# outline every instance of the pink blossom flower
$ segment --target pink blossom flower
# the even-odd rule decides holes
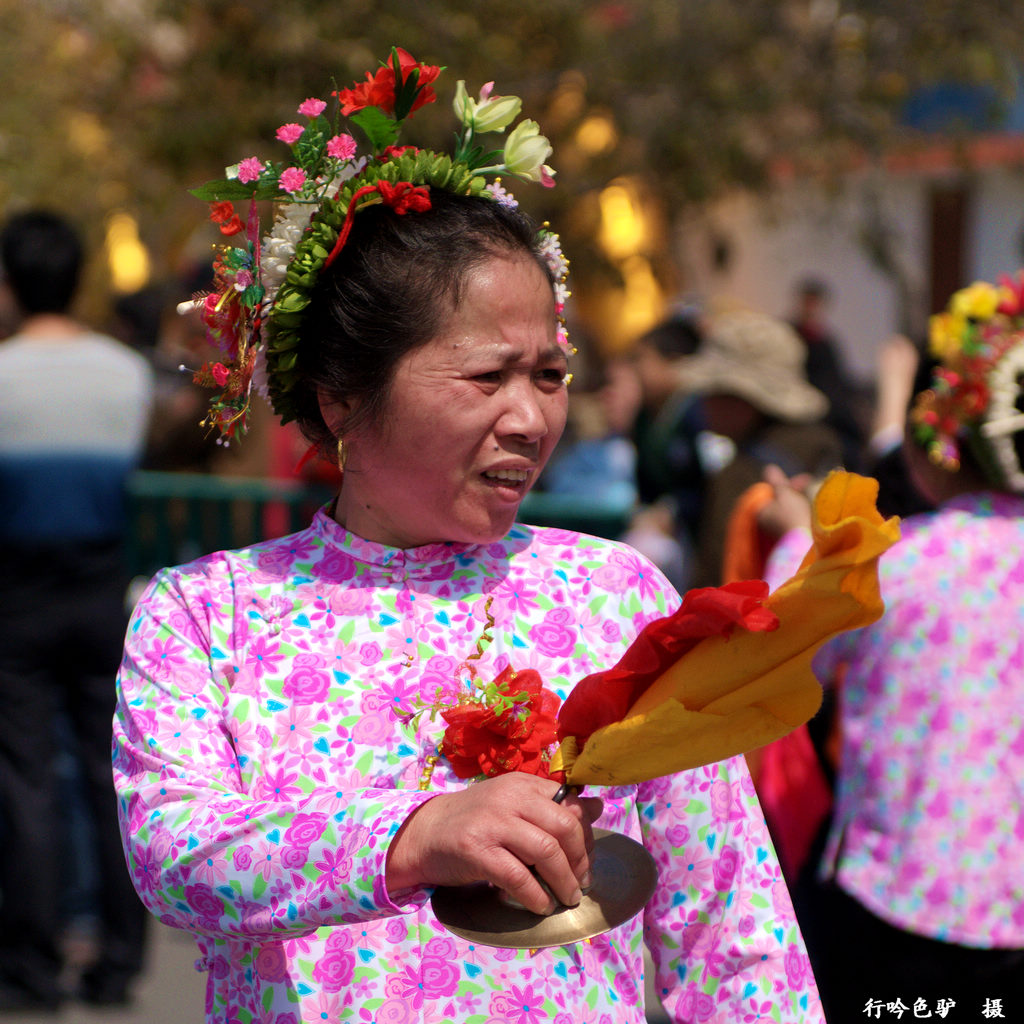
[[[770,983],[777,974],[779,969],[780,949],[776,944],[767,939],[761,939],[745,949],[742,957],[737,966],[737,972],[743,972],[743,976],[756,984],[766,978]]]
[[[301,191],[306,181],[306,172],[300,168],[294,167],[288,167],[280,176],[279,183],[282,189],[291,194]]]
[[[453,940],[447,937],[438,937],[429,940],[424,949],[424,955],[428,957],[433,957],[450,960],[455,960],[459,955],[458,948]]]
[[[154,891],[160,882],[161,866],[161,861],[150,848],[143,844],[135,846],[133,851],[134,863],[133,877],[137,888],[145,892]]]
[[[342,884],[348,879],[353,863],[352,858],[345,851],[337,851],[326,848],[321,851],[321,859],[315,862],[315,866],[320,873],[317,883],[318,891],[332,891]]]
[[[225,880],[227,873],[227,868],[222,855],[212,855],[206,858],[196,860],[192,866],[192,874],[198,879],[212,885],[219,884]]]
[[[288,709],[284,735],[280,738],[283,745],[291,751],[300,751],[313,742],[313,736],[312,729],[315,725],[313,710],[295,703]]]
[[[287,868],[293,871],[297,871],[303,867],[309,860],[309,848],[301,846],[286,846],[282,848],[281,859],[282,864]],[[282,897],[287,894],[287,885],[280,894]]]
[[[243,160],[239,163],[238,168],[237,180],[243,183],[248,183],[258,180],[263,170],[263,164],[257,157],[251,157]]]
[[[270,877],[274,870],[273,865],[274,856],[277,851],[275,845],[265,842],[260,844],[260,848],[253,865],[254,871],[262,875],[265,881],[269,881]]]
[[[413,682],[402,679],[385,682],[380,685],[380,691],[388,700],[387,706],[395,717],[406,711],[411,710],[418,691],[417,685]]]
[[[276,133],[277,139],[290,145],[294,144],[301,136],[305,130],[303,126],[295,123],[289,123],[279,127]]]
[[[278,663],[284,656],[280,652],[278,644],[261,637],[257,637],[250,649],[246,664],[247,668],[258,678],[265,672],[275,673],[278,669]]]
[[[298,113],[311,118],[315,117],[322,113],[326,107],[326,103],[318,98],[308,98],[298,107]]]
[[[621,639],[621,630],[618,623],[612,620],[605,620],[601,627],[602,638],[609,643],[615,643]]]
[[[397,999],[402,999],[415,1010],[419,1010],[423,1005],[423,1000],[425,993],[423,989],[423,978],[420,967],[406,964],[400,974],[390,974],[384,984],[384,994]]]
[[[684,871],[685,885],[692,886],[699,892],[711,892],[714,885],[714,859],[702,855],[702,847],[694,846],[685,850],[679,859]]]
[[[500,1010],[505,1012],[510,1020],[520,1024],[538,1024],[542,1018],[547,1016],[543,1009],[543,998],[539,993],[535,993],[532,986],[526,986],[522,988],[516,985],[511,985],[508,992],[492,998],[492,1011],[499,1008],[497,1004],[501,1003]]]
[[[340,1022],[343,1009],[341,997],[337,993],[323,990],[317,994],[317,998],[313,1008],[316,1015],[314,1019],[330,1024],[336,1024]]]
[[[156,641],[148,653],[149,659],[164,666],[170,667],[184,664],[185,647],[173,636],[161,641]]]
[[[350,160],[355,154],[357,146],[355,139],[349,134],[341,134],[331,138],[327,144],[327,155],[332,158],[342,160]]]
[[[722,779],[717,779],[710,785],[710,805],[712,813],[716,821],[736,821],[741,820],[746,816],[741,797],[741,788],[739,783],[730,783]]]
[[[261,797],[277,801],[288,801],[302,796],[302,789],[295,783],[298,777],[297,772],[288,772],[284,767],[273,770],[268,770],[262,782],[258,784]]]
[[[746,1013],[743,1019],[746,1024],[752,1024],[756,1021],[771,1019],[772,1005],[771,1000],[758,1003],[755,999],[750,999],[750,1012]]]

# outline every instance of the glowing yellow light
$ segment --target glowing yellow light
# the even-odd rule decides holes
[[[592,156],[596,156],[609,151],[614,148],[618,140],[618,134],[612,119],[606,115],[600,114],[592,114],[585,119],[579,127],[576,133],[576,142],[583,151]]]
[[[113,290],[122,294],[134,292],[143,287],[148,282],[150,274],[150,258],[139,237],[137,220],[124,211],[112,214],[107,221],[106,234],[106,252]]]
[[[633,256],[620,267],[624,282],[621,313],[621,328],[627,337],[636,337],[652,326],[660,319],[664,306],[664,295],[649,260],[641,256]]]
[[[601,224],[599,235],[600,244],[610,258],[618,260],[625,259],[641,251],[645,242],[646,232],[644,221],[638,212],[631,193],[624,185],[611,184],[600,193]]]
[[[92,158],[103,152],[110,144],[109,133],[100,120],[93,114],[82,111],[73,111],[68,116],[66,124],[67,128],[67,137],[70,148],[82,157]]]

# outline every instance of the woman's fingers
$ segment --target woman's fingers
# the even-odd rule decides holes
[[[568,906],[575,906],[582,897],[583,880],[590,868],[590,848],[592,841],[588,841],[589,823],[585,826],[573,809],[551,804],[551,810],[544,806],[526,808],[525,815],[536,812],[536,817],[523,817],[534,828],[516,828],[510,832],[507,848],[527,871],[532,867],[546,884],[558,902]],[[513,871],[512,885],[499,884],[531,909],[538,909],[517,894],[517,887],[529,892],[534,886],[523,879],[521,870]]]
[[[571,906],[580,900],[581,888],[589,884],[593,838],[591,823],[601,814],[601,800],[570,795],[561,805],[551,800],[558,787],[550,781],[518,773],[479,782],[458,793],[443,794],[424,804],[405,821],[389,848],[387,878],[390,891],[421,885],[458,885],[487,880],[530,909],[542,913],[552,909],[551,895],[545,892],[538,878],[546,883],[557,900]]]

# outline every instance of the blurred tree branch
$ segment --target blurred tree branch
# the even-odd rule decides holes
[[[531,211],[567,223],[567,247],[584,270],[597,254],[571,237],[586,238],[593,224],[578,199],[621,175],[640,175],[672,217],[735,186],[763,189],[783,163],[825,182],[843,172],[855,155],[870,157],[919,140],[901,119],[905,104],[919,89],[941,81],[984,87],[993,119],[1014,94],[1016,69],[1009,56],[1022,50],[1024,0],[698,0],[490,0],[485,6],[471,0],[206,0],[202,4],[165,0],[0,0],[0,204],[44,202],[66,208],[98,234],[109,212],[126,208],[140,220],[144,239],[165,271],[179,265],[205,214],[184,191],[246,155],[281,158],[273,134],[304,98],[350,84],[398,42],[422,60],[448,64],[440,109],[425,110],[408,128],[411,141],[446,147],[453,127],[447,103],[459,77],[472,93],[493,79],[498,93],[517,93],[553,140],[560,187],[529,198]],[[977,122],[948,126],[964,136],[987,127]]]

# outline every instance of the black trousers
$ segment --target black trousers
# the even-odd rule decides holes
[[[0,919],[0,985],[47,999],[55,997],[60,966],[59,941],[65,915],[62,904],[67,888],[63,880],[70,838],[56,772],[58,715],[64,714],[74,741],[95,847],[91,854],[98,873],[98,910],[102,927],[100,961],[95,970],[126,981],[141,970],[147,914],[130,881],[120,840],[111,770],[112,719],[115,702],[115,677],[123,645],[125,576],[120,545],[108,544],[0,550]]]
[[[962,1024],[999,1018],[1024,1022],[1024,949],[976,949],[930,939],[895,928],[873,914],[833,883],[802,887],[797,904],[798,918],[807,944],[828,1024],[861,1024],[868,1020],[895,1020],[900,1016],[899,1001],[905,1008],[902,1020],[927,1019]],[[948,1009],[944,1017],[940,1011],[942,1000]]]

